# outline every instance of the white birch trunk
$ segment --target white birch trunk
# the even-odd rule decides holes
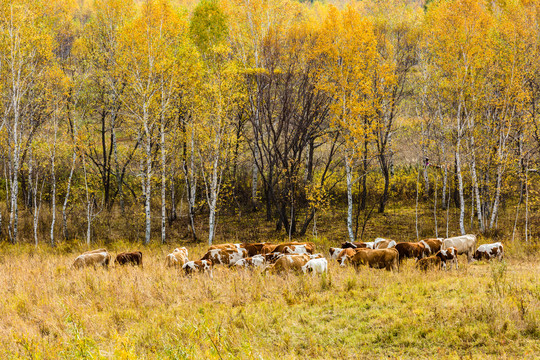
[[[497,218],[498,210],[500,202],[502,183],[503,165],[499,163],[497,167],[497,173],[496,192],[493,206],[491,216],[489,227],[491,229],[493,229],[495,222]]]
[[[438,230],[437,211],[437,197],[438,183],[437,174],[435,171],[434,186],[434,211],[433,209],[434,215],[435,235],[436,238],[438,238]]]
[[[209,236],[208,241],[209,245],[212,245],[215,235],[216,216],[215,215],[216,211],[217,199],[219,192],[221,176],[221,172],[219,169],[219,165],[221,146],[221,135],[220,133],[217,144],[215,156],[213,163],[211,178],[210,189],[207,185],[208,202],[210,211],[209,218]]]
[[[347,211],[347,228],[350,242],[353,242],[355,238],[354,239],[353,222],[353,184],[351,160],[347,152],[346,151],[345,160],[346,177],[347,185],[347,202],[348,206]]]
[[[86,206],[87,210],[87,223],[86,240],[86,244],[89,246],[91,242],[91,234],[92,212],[92,203],[88,187],[88,183],[86,167],[86,163],[84,159],[83,160],[83,168],[84,178],[86,197],[87,202]]]
[[[9,223],[11,241],[13,244],[17,242],[18,238],[18,193],[19,187],[18,180],[18,176],[20,165],[19,161],[20,155],[20,151],[19,144],[16,142],[15,147],[11,161],[11,178],[10,201],[10,225]]]
[[[150,200],[151,194],[151,180],[152,170],[151,147],[151,136],[150,131],[148,126],[146,108],[145,109],[145,121],[146,147],[146,164],[145,175],[144,179],[145,183],[144,193],[145,197],[145,238],[144,243],[149,245],[151,233],[151,204]]]
[[[57,133],[58,127],[57,120],[55,117],[54,130],[54,134],[53,147],[51,155],[51,167],[52,189],[52,216],[50,232],[50,240],[51,246],[55,247],[54,230],[55,223],[56,217],[56,180],[55,161],[56,151]]]
[[[420,173],[420,169],[419,167],[417,172],[416,187],[416,194],[415,213],[415,225],[417,240],[419,239],[419,229],[418,212],[419,192],[419,183]]]
[[[528,174],[528,170],[527,171],[526,169],[525,176],[526,195],[525,204],[525,238],[526,242],[528,242],[528,238],[529,212],[529,187]],[[528,160],[527,162],[527,169],[528,169]]]
[[[70,193],[72,180],[76,162],[77,155],[75,149],[73,150],[72,159],[72,163],[70,173],[68,178],[66,194],[64,200],[62,208],[62,223],[63,233],[64,239],[68,240],[67,219],[67,208],[69,200]]]
[[[482,211],[481,202],[479,191],[478,181],[476,169],[476,158],[474,152],[474,138],[471,139],[473,153],[472,157],[471,168],[471,172],[473,184],[473,195],[476,200],[477,213],[480,230],[483,233],[485,229]]]
[[[194,214],[196,202],[197,178],[195,174],[195,154],[194,131],[192,128],[191,145],[191,151],[189,168],[188,170],[186,165],[185,167],[187,170],[186,175],[186,184],[188,184],[189,182],[188,191],[186,191],[188,203],[188,213],[192,235],[196,236],[195,235],[194,220]]]
[[[165,141],[164,116],[163,112],[161,117],[160,136],[161,158],[161,241],[163,245],[166,241],[166,160]]]
[[[465,206],[464,195],[463,182],[461,168],[460,146],[461,144],[461,132],[462,131],[458,130],[458,136],[456,148],[456,163],[458,183],[458,188],[460,200],[460,220],[459,218],[460,231],[462,235],[465,235],[464,221],[465,213]]]

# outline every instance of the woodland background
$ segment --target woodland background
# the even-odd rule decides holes
[[[397,238],[448,235],[470,232],[526,242],[538,239],[540,229],[535,221],[540,199],[538,191],[540,70],[540,0],[359,1],[298,2],[293,0],[147,1],[103,0],[0,1],[0,239],[13,243],[111,242],[119,239],[144,242],[239,240],[266,240],[266,236],[289,237],[330,233],[336,238],[362,239],[380,234]]]

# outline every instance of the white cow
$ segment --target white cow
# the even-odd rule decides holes
[[[78,256],[74,261],[71,268],[80,268],[88,266],[94,266],[92,267],[101,266],[107,268],[110,263],[111,263],[112,257],[106,250],[103,252],[90,252],[84,253]]]
[[[458,254],[466,254],[469,262],[471,261],[476,247],[476,241],[477,243],[476,235],[472,234],[466,234],[468,235],[456,236],[458,237],[447,238],[443,240],[441,249],[445,249],[451,247],[456,248]]]
[[[327,260],[324,258],[318,258],[316,259],[312,259],[307,262],[302,268],[303,273],[312,270],[314,275],[316,273],[320,274],[327,273]]]

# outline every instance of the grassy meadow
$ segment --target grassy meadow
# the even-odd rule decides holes
[[[0,255],[0,350],[3,359],[31,358],[36,359],[255,359],[336,358],[345,359],[368,358],[536,358],[540,352],[540,271],[534,247],[506,246],[506,260],[502,262],[466,264],[465,256],[461,256],[459,270],[422,273],[414,269],[414,260],[408,260],[397,273],[364,268],[358,273],[351,268],[339,268],[335,262],[330,263],[328,277],[265,275],[255,271],[237,271],[217,266],[213,279],[202,273],[187,278],[176,270],[164,268],[164,256],[176,245],[143,247],[132,244],[118,243],[109,247],[112,252],[137,248],[143,251],[144,267],[113,267],[109,269],[71,270],[70,264],[82,248],[17,246],[3,245]],[[204,254],[205,245],[188,246],[191,260]],[[334,242],[319,237],[319,251],[325,251]]]

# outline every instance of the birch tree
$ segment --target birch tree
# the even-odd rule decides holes
[[[320,42],[318,46],[319,56],[325,60],[320,75],[318,86],[334,96],[334,101],[330,107],[330,112],[334,126],[340,131],[345,142],[344,159],[346,174],[347,196],[347,230],[350,241],[354,241],[355,237],[353,229],[353,185],[359,179],[353,179],[354,164],[358,155],[356,149],[358,145],[370,141],[373,129],[369,120],[374,118],[375,110],[370,101],[374,98],[372,76],[377,64],[376,40],[372,24],[362,18],[360,13],[349,4],[343,11],[331,7],[328,15],[321,29]]]
[[[176,84],[170,75],[174,67],[178,65],[177,61],[179,43],[184,37],[186,26],[179,16],[171,8],[167,1],[155,1],[147,0],[142,5],[141,13],[138,18],[123,29],[121,38],[122,59],[121,68],[126,80],[126,96],[123,97],[124,105],[136,120],[142,130],[144,151],[144,192],[145,232],[144,243],[149,244],[151,235],[151,195],[153,170],[153,148],[158,141],[156,134],[159,130],[159,124],[169,117],[170,99],[173,93],[173,88]],[[162,226],[162,242],[166,232]],[[165,129],[163,127],[163,138]]]
[[[27,142],[26,138],[33,127],[38,126],[36,122],[32,123],[32,114],[35,109],[34,105],[42,94],[44,73],[48,70],[47,66],[52,56],[53,40],[48,28],[46,22],[39,12],[40,2],[28,1],[13,1],[0,4],[0,49],[1,77],[5,91],[2,95],[3,109],[3,122],[7,132],[9,159],[9,227],[9,238],[12,243],[17,243],[18,237],[19,209],[18,205],[19,187],[19,179],[21,167],[21,155]]]

